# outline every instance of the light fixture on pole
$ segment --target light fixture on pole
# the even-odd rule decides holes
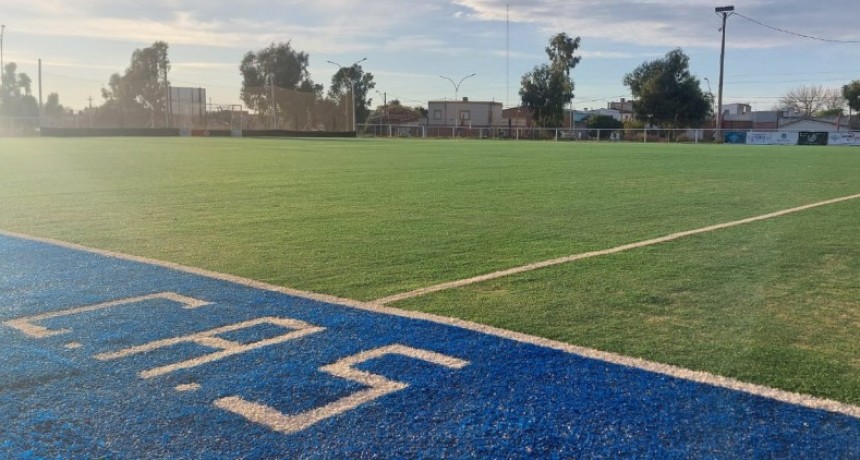
[[[356,109],[355,96],[354,82],[353,78],[345,73],[344,78],[348,78],[350,84],[352,104],[352,121],[353,131],[357,133]],[[326,62],[336,66],[340,69],[344,69],[346,68],[350,69],[363,62],[368,59],[365,57],[355,62],[348,67],[345,67],[334,61],[328,60]]]
[[[476,76],[476,73],[474,73],[464,77],[457,83],[455,83],[453,79],[449,77],[442,75],[440,75],[440,77],[447,80],[451,82],[451,83],[454,87],[455,91],[455,96],[454,101],[458,100],[458,94],[459,88],[464,81],[469,78]]]
[[[718,90],[718,112],[716,120],[717,120],[717,131],[721,139],[722,135],[722,127],[723,123],[722,116],[723,87],[724,81],[724,69],[725,47],[726,25],[728,16],[732,15],[734,10],[734,6],[715,7],[715,13],[722,16],[722,25],[721,29],[722,35],[720,61],[720,72]]]

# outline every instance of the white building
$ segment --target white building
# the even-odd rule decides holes
[[[502,103],[489,101],[469,101],[467,97],[460,101],[452,100],[428,101],[428,127],[459,127],[473,128],[503,126]]]
[[[783,131],[799,132],[803,131],[810,132],[826,132],[831,133],[851,130],[846,126],[841,126],[837,123],[826,120],[802,118],[801,119],[787,120],[783,123],[781,123],[779,129]]]

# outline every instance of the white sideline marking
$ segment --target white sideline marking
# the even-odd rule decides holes
[[[259,289],[362,310],[392,316],[426,321],[460,328],[519,342],[553,349],[592,359],[625,366],[694,382],[737,391],[799,406],[860,418],[860,407],[832,400],[771,388],[701,371],[690,370],[679,367],[597,350],[489,326],[469,321],[421,312],[406,311],[371,302],[367,302],[278,286],[246,278],[149,258],[89,247],[49,238],[33,236],[0,229],[0,234],[24,240],[38,242],[113,258],[157,266]],[[829,204],[860,198],[857,194],[769,214],[753,218],[749,221],[760,220]]]
[[[211,303],[170,292],[162,292],[153,294],[123,299],[91,305],[50,312],[6,321],[2,324],[16,329],[32,338],[45,338],[70,332],[70,329],[61,329],[51,330],[45,327],[34,324],[34,322],[48,319],[101,310],[123,305],[136,303],[154,299],[167,299],[182,304],[184,309],[194,309]]]
[[[753,217],[676,233],[656,238],[619,246],[613,248],[576,254],[521,266],[464,279],[439,284],[385,297],[372,301],[372,303],[384,305],[441,291],[460,287],[499,278],[552,266],[589,258],[617,253],[676,240],[685,237],[714,231],[769,219],[818,207],[860,198],[860,194],[857,194],[788,209]]]
[[[289,434],[301,431],[318,422],[345,412],[386,395],[407,388],[408,384],[390,380],[382,376],[355,369],[356,365],[388,355],[395,354],[425,361],[452,369],[460,369],[467,366],[469,362],[434,352],[400,345],[391,345],[356,354],[320,368],[322,371],[338,377],[356,382],[369,387],[323,406],[294,415],[286,415],[266,405],[248,401],[236,396],[221,398],[214,402],[215,406],[243,417],[252,422],[266,426],[274,431]]]
[[[232,356],[265,347],[282,343],[325,330],[325,328],[314,326],[302,321],[292,319],[271,317],[263,317],[184,336],[155,341],[113,352],[101,353],[93,356],[96,360],[104,361],[118,359],[167,347],[182,343],[193,343],[210,348],[222,350],[195,358],[139,372],[139,377],[147,379],[167,374],[182,369],[187,369],[220,360]],[[278,336],[246,344],[237,343],[216,337],[216,335],[253,327],[262,324],[270,324],[293,330],[292,332]]]

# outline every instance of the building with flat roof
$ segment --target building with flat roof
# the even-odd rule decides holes
[[[503,126],[502,107],[502,102],[486,101],[469,101],[467,97],[460,100],[440,100],[428,102],[428,127],[457,127],[473,128]]]

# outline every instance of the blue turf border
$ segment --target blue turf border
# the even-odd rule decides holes
[[[860,458],[860,419],[806,408],[748,394],[666,376],[441,324],[371,312],[255,288],[208,277],[0,235],[0,321],[166,291],[211,302],[208,306],[186,311],[172,301],[155,299],[129,306],[43,320],[44,327],[71,329],[69,333],[41,339],[30,338],[13,328],[0,325],[0,415],[0,456],[11,458],[563,458],[575,457],[716,458]],[[309,410],[362,390],[365,386],[320,372],[320,368],[349,355],[394,344],[429,350],[470,362],[463,369],[451,369],[394,355],[366,362],[358,368],[411,386],[287,436],[213,406],[214,399],[235,395],[265,404],[288,414]],[[113,361],[98,361],[92,356],[155,340],[185,335],[263,316],[287,317],[325,328],[321,333],[151,379],[139,378],[139,372],[212,352],[198,345],[185,344]],[[228,338],[248,342],[279,334],[277,328],[263,327],[234,333]],[[199,384],[197,391],[176,392],[177,384]],[[81,348],[65,348],[71,342],[79,343]]]

